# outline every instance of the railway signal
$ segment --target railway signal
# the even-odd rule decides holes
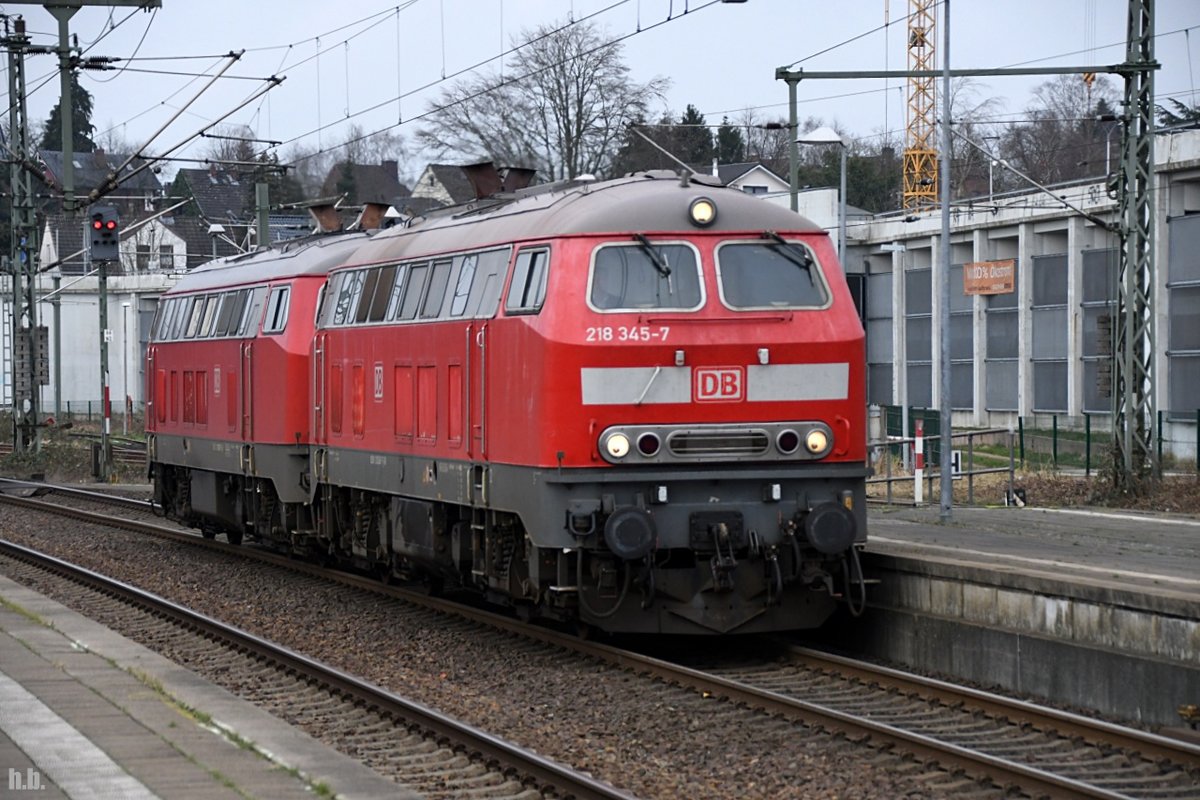
[[[111,205],[95,205],[90,208],[89,219],[89,230],[88,247],[91,261],[116,261],[119,257],[119,237],[120,229],[117,208]]]

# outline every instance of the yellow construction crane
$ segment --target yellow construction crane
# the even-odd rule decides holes
[[[936,109],[935,77],[908,77],[906,136],[903,163],[903,209],[914,210],[935,205],[938,201],[938,153],[934,146]],[[907,42],[909,71],[926,70],[935,70],[935,24],[934,9],[936,0],[909,0],[908,35]]]

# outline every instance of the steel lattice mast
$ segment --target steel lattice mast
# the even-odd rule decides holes
[[[1152,190],[1154,116],[1153,75],[1156,66],[1153,51],[1153,0],[1129,0],[1126,67],[1134,67],[1125,73],[1124,118],[1121,167],[1118,178],[1120,253],[1118,271],[1113,378],[1114,487],[1136,492],[1147,478],[1157,477],[1159,467],[1154,442],[1156,415],[1156,396],[1153,379],[1154,339],[1154,199]]]
[[[39,395],[44,371],[38,368],[45,355],[38,334],[34,260],[38,251],[34,199],[29,165],[30,145],[28,139],[24,57],[30,46],[23,20],[15,19],[11,33],[8,29],[2,43],[8,50],[9,90],[9,147],[11,199],[11,235],[12,319],[11,344],[13,351],[12,397],[15,453],[36,449],[38,440]]]
[[[908,76],[905,149],[903,155],[903,209],[913,210],[936,205],[938,200],[938,152],[935,146],[936,110],[935,76]],[[930,72],[935,68],[935,22],[934,11],[936,0],[910,0],[909,8],[907,52],[909,72],[923,71]]]

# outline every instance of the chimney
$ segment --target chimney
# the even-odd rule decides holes
[[[322,204],[308,207],[308,210],[314,221],[318,232],[323,233],[331,233],[341,230],[341,222],[335,205],[331,204]]]
[[[385,203],[366,202],[363,206],[362,210],[355,222],[351,227],[357,230],[376,230],[380,228],[386,212],[390,206]]]
[[[398,161],[394,160],[381,160],[381,166],[388,176],[394,178],[398,178]]]
[[[461,169],[471,185],[476,199],[480,199],[492,196],[498,193],[502,187],[502,183],[498,173],[493,163],[491,161],[462,166]]]
[[[502,183],[502,191],[509,192],[513,192],[528,187],[532,182],[536,174],[536,169],[514,167],[510,167],[505,170],[504,177]]]

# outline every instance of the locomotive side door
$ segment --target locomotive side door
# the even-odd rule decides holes
[[[326,394],[326,353],[328,334],[321,329],[315,336],[312,363],[312,390],[311,395],[313,404],[311,426],[311,434],[315,443],[324,444],[328,442],[325,411],[327,399]]]
[[[158,385],[156,368],[157,356],[157,346],[152,343],[147,346],[147,357],[145,385],[144,393],[145,397],[145,406],[144,415],[146,429],[152,431],[157,430],[157,415],[160,402],[159,394],[161,390]]]
[[[240,387],[240,423],[242,442],[250,442],[253,438],[253,352],[254,340],[242,340],[240,351],[240,367],[239,371]]]
[[[480,321],[466,326],[465,354],[467,378],[466,395],[467,453],[472,465],[469,495],[473,503],[486,505],[486,471],[487,445],[486,432],[487,322]]]

